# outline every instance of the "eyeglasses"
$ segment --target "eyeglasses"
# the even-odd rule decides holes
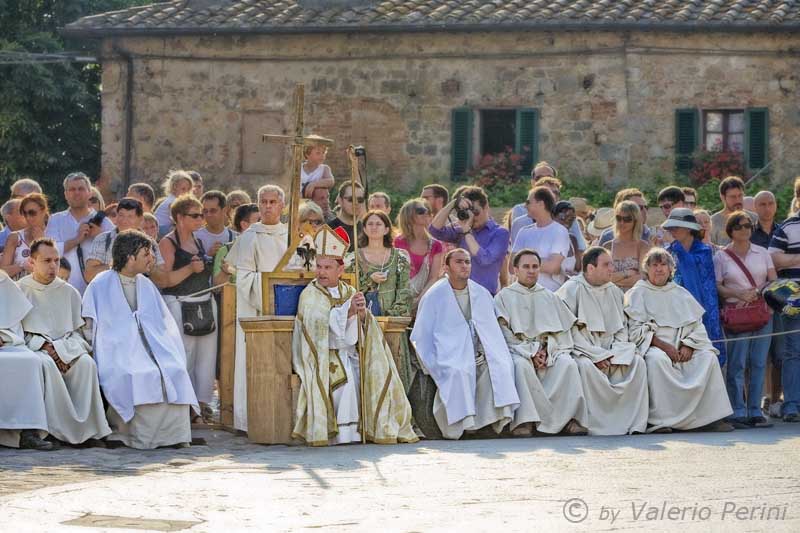
[[[647,204],[643,204],[641,205],[637,204],[640,210],[642,211],[646,211],[648,210],[648,206]]]
[[[624,216],[618,215],[614,218],[616,218],[616,222],[621,223],[619,222],[629,223],[633,222],[634,218],[631,216]]]
[[[659,206],[662,211],[669,211],[671,208],[672,210],[673,204],[671,203],[664,203]]]
[[[38,215],[41,211],[37,210],[26,210],[22,212],[23,216],[28,217],[34,217]]]
[[[90,197],[89,200],[90,203],[94,203],[98,204],[100,203],[98,198],[94,197]]]
[[[415,213],[418,215],[425,215],[429,214],[429,210],[423,207],[416,207],[415,209]]]
[[[365,197],[361,196],[355,198],[358,204],[364,204],[365,202]],[[347,201],[352,203],[353,202],[353,198],[352,196],[346,197],[348,196],[343,196],[343,199]]]
[[[204,214],[202,213],[188,213],[184,215],[186,216],[196,220],[204,218]]]
[[[323,225],[323,221],[319,220],[310,220],[306,221],[313,226],[319,226]]]
[[[733,230],[736,231],[744,229],[752,230],[753,229],[753,225],[749,223],[745,223],[741,224],[734,224],[732,227]]]
[[[690,207],[696,207],[697,203],[696,202],[692,202],[686,201],[684,202],[685,206]]]

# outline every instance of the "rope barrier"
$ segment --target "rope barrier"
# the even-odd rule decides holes
[[[771,334],[756,335],[744,337],[739,337],[731,339],[723,339],[711,340],[712,343],[725,342],[734,342],[742,340],[749,340],[772,337],[797,333],[800,333],[800,329],[796,329],[794,330],[777,332],[769,333]]]
[[[207,293],[213,292],[224,287],[228,285],[234,285],[230,282],[226,282],[188,295],[182,295],[177,297],[177,301],[181,301],[185,299],[192,298],[203,295]]]

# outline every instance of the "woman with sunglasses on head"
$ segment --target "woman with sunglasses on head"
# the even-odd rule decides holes
[[[610,242],[606,242],[603,246],[611,252],[614,270],[611,281],[624,291],[628,290],[642,278],[640,269],[641,261],[650,249],[649,243],[643,239],[643,226],[639,207],[634,201],[625,200],[616,205],[615,212],[614,238]]]
[[[200,406],[203,420],[209,421],[213,415],[209,405],[212,399],[215,376],[217,351],[216,304],[210,292],[194,297],[195,293],[211,288],[213,263],[207,256],[202,244],[193,234],[203,226],[203,206],[197,198],[190,194],[185,194],[176,198],[169,207],[175,227],[160,241],[159,246],[164,262],[164,269],[168,272],[175,272],[172,285],[161,288],[164,300],[181,333],[186,354],[187,369]]]
[[[397,222],[399,233],[394,240],[394,246],[407,252],[410,259],[410,281],[409,285],[412,301],[411,315],[415,315],[419,301],[429,287],[440,278],[444,248],[441,242],[431,237],[428,231],[432,216],[428,203],[423,198],[415,198],[405,202],[398,213]]]
[[[20,200],[20,211],[26,222],[26,228],[11,233],[8,238],[0,262],[0,269],[4,270],[13,280],[17,281],[30,273],[30,245],[36,239],[44,237],[47,224],[50,215],[46,197],[39,193],[30,193]]]
[[[764,286],[778,277],[770,254],[765,248],[751,243],[753,224],[746,211],[735,211],[727,218],[725,231],[731,242],[717,253],[714,260],[717,288],[726,305],[741,305],[755,302],[761,298],[760,293]],[[738,429],[753,427],[770,427],[761,410],[762,388],[765,376],[767,357],[771,342],[771,337],[736,340],[743,337],[762,336],[772,333],[773,320],[771,319],[760,328],[742,332],[727,332],[727,339],[734,339],[727,344],[729,356],[726,377],[727,390],[734,413],[729,422]],[[744,371],[749,367],[749,380]]]

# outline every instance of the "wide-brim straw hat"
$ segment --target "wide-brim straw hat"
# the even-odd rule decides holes
[[[595,210],[594,218],[587,227],[586,231],[591,235],[595,237],[600,237],[603,233],[605,231],[613,226],[615,219],[615,214],[614,209],[605,207]]]
[[[573,197],[569,199],[575,209],[577,215],[587,215],[593,211],[592,205],[591,207],[585,198],[579,197]]]
[[[700,231],[702,228],[698,222],[692,210],[688,208],[674,208],[671,212],[666,221],[662,224],[662,228],[666,229],[675,228],[687,228],[685,229]]]

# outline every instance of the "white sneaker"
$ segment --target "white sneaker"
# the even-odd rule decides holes
[[[768,413],[771,418],[781,418],[782,401],[776,401],[778,402],[770,403]]]

